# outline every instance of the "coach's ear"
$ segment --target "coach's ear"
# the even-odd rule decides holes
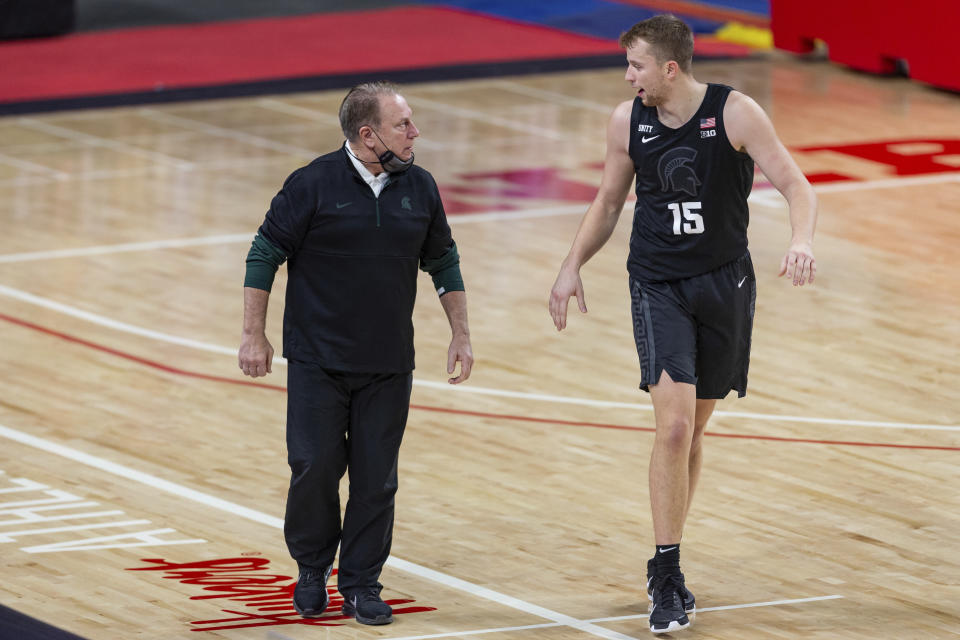
[[[372,127],[368,125],[362,125],[358,131],[358,136],[361,142],[370,150],[374,150],[376,141]]]

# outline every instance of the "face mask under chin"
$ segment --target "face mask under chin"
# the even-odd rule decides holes
[[[412,151],[408,160],[403,161],[389,149],[379,156],[378,160],[384,170],[390,173],[402,173],[408,170],[414,162],[415,157]]]

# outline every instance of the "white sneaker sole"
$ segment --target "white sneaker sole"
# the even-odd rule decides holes
[[[667,628],[661,629],[657,629],[650,625],[650,631],[655,634],[669,633],[671,632],[683,630],[689,627],[690,623],[689,620],[686,624],[682,624],[676,621],[672,621]]]

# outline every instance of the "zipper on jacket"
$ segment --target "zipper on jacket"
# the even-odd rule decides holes
[[[376,214],[376,227],[380,229],[380,217],[379,198],[388,187],[392,184],[393,180],[389,179],[385,183],[379,194],[375,194]]]

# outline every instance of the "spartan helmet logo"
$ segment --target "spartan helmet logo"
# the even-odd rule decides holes
[[[684,192],[695,197],[701,182],[697,177],[692,166],[693,161],[696,157],[697,153],[694,149],[686,147],[678,147],[670,150],[662,155],[658,164],[658,173],[660,177],[662,192]]]

